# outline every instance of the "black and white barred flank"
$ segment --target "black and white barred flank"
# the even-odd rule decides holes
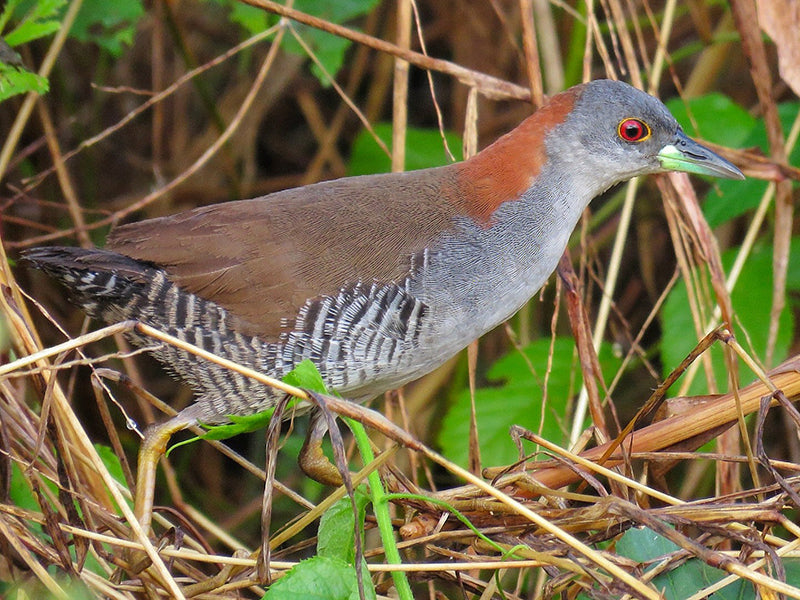
[[[108,323],[130,320],[139,321],[219,356],[274,377],[281,377],[306,358],[317,366],[329,388],[339,391],[356,390],[365,383],[381,378],[383,369],[391,370],[397,356],[416,347],[426,311],[425,305],[395,283],[355,284],[335,294],[309,299],[293,319],[284,319],[284,329],[279,341],[267,341],[236,331],[234,318],[223,307],[182,289],[169,280],[165,271],[150,264],[105,250],[54,247],[33,249],[24,254],[25,259],[60,282],[68,291],[71,300],[89,315]],[[153,351],[154,356],[173,374],[191,386],[198,395],[197,401],[203,405],[201,420],[222,423],[231,414],[251,414],[274,404],[280,393],[251,379],[164,343]],[[131,333],[130,340],[137,345],[152,345],[152,340]]]

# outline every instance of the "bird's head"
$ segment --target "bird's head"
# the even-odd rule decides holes
[[[726,178],[744,179],[742,172],[729,162],[687,136],[671,113],[658,99],[622,82],[607,80],[596,80],[582,86],[571,111],[565,120],[547,135],[548,155],[562,157],[570,164],[570,170],[581,179],[601,181],[605,187],[637,175],[670,171],[681,171]]]

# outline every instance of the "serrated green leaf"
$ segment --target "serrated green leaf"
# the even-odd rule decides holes
[[[753,352],[763,360],[767,342],[771,305],[772,267],[772,247],[762,246],[753,251],[742,271],[731,298],[737,321],[734,326],[738,341],[748,350]],[[668,296],[661,313],[663,335],[661,345],[661,356],[665,375],[678,365],[697,343],[697,337],[693,333],[695,329],[689,308],[685,282],[680,281]],[[780,316],[777,340],[773,361],[780,362],[786,356],[793,336],[794,318],[788,305]],[[715,377],[721,389],[727,389],[727,372],[721,347],[716,345],[710,349]],[[797,266],[800,259],[800,238],[793,238],[791,246],[790,265],[794,265],[790,279],[795,285],[800,283],[800,273]],[[689,391],[691,395],[708,393],[705,377],[696,376]],[[722,254],[722,263],[727,273],[735,258],[738,249],[734,248]],[[755,376],[748,368],[740,368],[740,383],[747,383]]]
[[[488,378],[503,384],[496,387],[478,388],[475,395],[479,441],[483,463],[487,466],[509,464],[519,459],[516,447],[509,435],[509,427],[515,424],[534,431],[540,431],[543,393],[540,385],[544,377],[550,351],[550,338],[543,338],[535,341],[524,349],[524,354],[537,371],[536,378],[532,375],[526,361],[516,350],[498,360],[489,370]],[[548,383],[547,403],[541,430],[544,438],[561,444],[567,438],[561,421],[572,396],[579,388],[581,380],[580,370],[573,356],[574,342],[569,338],[557,338],[554,345],[552,367]],[[437,441],[446,457],[461,465],[467,465],[470,413],[470,396],[468,388],[459,393],[454,404],[447,410]],[[610,345],[604,344],[599,355],[604,375],[608,379],[622,363],[612,352]]]
[[[348,496],[338,501],[321,516],[318,533],[317,550],[318,555],[340,560],[352,565],[355,561],[354,518],[352,503]],[[370,497],[360,488],[356,488],[355,493],[355,502],[358,510],[359,530],[363,533],[366,507],[370,502]]]
[[[446,153],[440,132],[436,129],[421,129],[411,127],[406,131],[406,170],[413,170],[445,165],[451,162]],[[348,175],[360,175],[389,172],[391,168],[391,160],[375,140],[370,132],[362,130],[354,141],[348,166]],[[375,133],[387,146],[391,148],[392,125],[388,123],[378,123],[373,126]],[[452,152],[460,159],[462,145],[459,137],[453,133],[445,132],[445,138]]]
[[[321,556],[317,556],[300,562],[283,577],[271,585],[269,589],[264,596],[264,600],[297,600],[301,598],[305,600],[358,600],[359,596],[355,568],[342,560]],[[377,598],[370,577],[364,577],[365,595],[367,599]]]
[[[48,19],[57,15],[63,7],[67,5],[67,0],[37,0],[32,3],[32,9],[25,18],[35,21],[38,20]]]
[[[51,34],[59,29],[62,23],[58,20],[60,9],[66,5],[66,0],[39,0],[35,2],[22,3],[18,1],[9,2],[4,8],[0,20],[0,30],[4,29],[9,20],[13,17],[17,18],[18,24],[12,31],[4,35],[4,41],[8,46],[15,47]]]
[[[19,25],[7,35],[5,36],[5,40],[11,47],[15,47],[39,38],[52,34],[60,29],[61,23],[56,20],[48,20],[39,22],[25,21]]]
[[[44,78],[23,68],[0,64],[0,102],[15,95],[22,94],[32,91],[42,94],[46,93],[49,89],[48,81]]]

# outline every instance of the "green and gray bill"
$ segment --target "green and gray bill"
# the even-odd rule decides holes
[[[733,179],[745,179],[744,175],[736,166],[687,136],[683,131],[679,129],[674,142],[663,147],[657,155],[663,168],[670,170],[681,171],[717,177]]]

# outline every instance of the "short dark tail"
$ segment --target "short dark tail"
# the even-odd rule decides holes
[[[146,294],[158,270],[153,266],[107,250],[69,247],[41,247],[25,251],[22,255],[23,262],[27,263],[51,276],[65,287],[70,300],[92,316],[107,321],[136,318],[133,305],[137,299]]]
[[[150,263],[135,260],[120,254],[104,250],[66,247],[43,247],[26,251],[22,257],[25,262],[53,277],[65,287],[70,300],[91,316],[107,323],[135,320],[204,348],[223,357],[266,372],[276,373],[277,348],[236,332],[231,326],[229,315],[222,307],[182,290],[169,280],[166,272]],[[153,355],[173,374],[193,387],[204,399],[198,413],[206,423],[225,422],[228,414],[248,414],[275,404],[274,391],[232,371],[214,364],[169,344],[163,344],[153,349]],[[132,333],[128,337],[134,344],[153,346],[153,339]]]

